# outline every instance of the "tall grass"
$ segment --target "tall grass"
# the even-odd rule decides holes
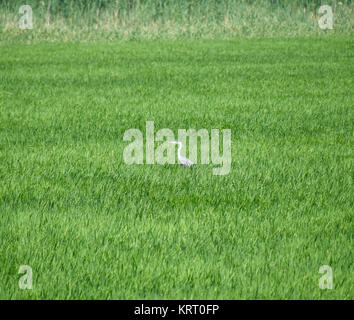
[[[335,1],[305,0],[262,0],[258,1],[250,0],[139,0],[60,0],[45,0],[41,1],[29,0],[0,1],[0,41],[36,40],[53,41],[79,41],[103,39],[111,40],[116,39],[199,38],[266,37],[284,36],[289,37],[328,34],[353,34],[354,6],[351,0]],[[335,16],[335,22],[334,29],[323,31],[318,26],[318,9],[321,4],[328,4],[332,6]],[[33,30],[19,30],[18,23],[20,16],[18,12],[19,8],[23,3],[31,6],[33,10],[34,25]]]

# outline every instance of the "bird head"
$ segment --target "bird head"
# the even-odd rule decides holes
[[[169,141],[169,143],[173,144],[177,144],[181,147],[182,147],[182,143],[179,141]]]

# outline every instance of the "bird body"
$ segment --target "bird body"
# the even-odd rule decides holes
[[[178,156],[178,160],[180,164],[186,167],[189,167],[193,165],[194,163],[189,159],[185,157],[181,156],[180,152],[182,148],[182,143],[179,141],[171,141],[170,143],[179,145],[178,146],[178,153],[177,151]]]

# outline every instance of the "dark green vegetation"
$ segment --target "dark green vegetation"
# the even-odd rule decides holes
[[[99,44],[70,44],[4,45],[0,47],[0,298],[160,298],[164,299],[195,298],[276,298],[353,299],[353,223],[352,219],[353,197],[353,61],[354,41],[344,37],[322,39],[202,41],[123,42]],[[156,129],[201,128],[232,128],[232,170],[228,176],[212,176],[211,165],[197,166],[190,170],[175,166],[124,165],[123,160],[123,132],[130,128],[145,129],[145,120],[154,120]],[[33,269],[33,290],[22,291],[18,287],[19,265],[30,265]],[[334,290],[320,290],[318,270],[323,264],[333,267]]]
[[[33,30],[20,30],[18,26],[20,6],[24,4],[23,0],[0,0],[0,43],[57,41],[76,42],[104,40],[139,39],[173,39],[188,38],[221,39],[239,37],[286,37],[309,36],[338,35],[353,35],[354,15],[354,3],[350,0],[328,0],[324,1],[316,0],[118,0],[28,0],[24,2],[33,8]],[[318,21],[321,16],[318,11],[322,4],[331,5],[334,16],[334,30],[321,30],[318,25]]]

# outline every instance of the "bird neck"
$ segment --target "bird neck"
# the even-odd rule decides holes
[[[182,148],[182,144],[178,144],[178,148],[177,153],[178,151],[178,155],[180,158],[180,152]]]

